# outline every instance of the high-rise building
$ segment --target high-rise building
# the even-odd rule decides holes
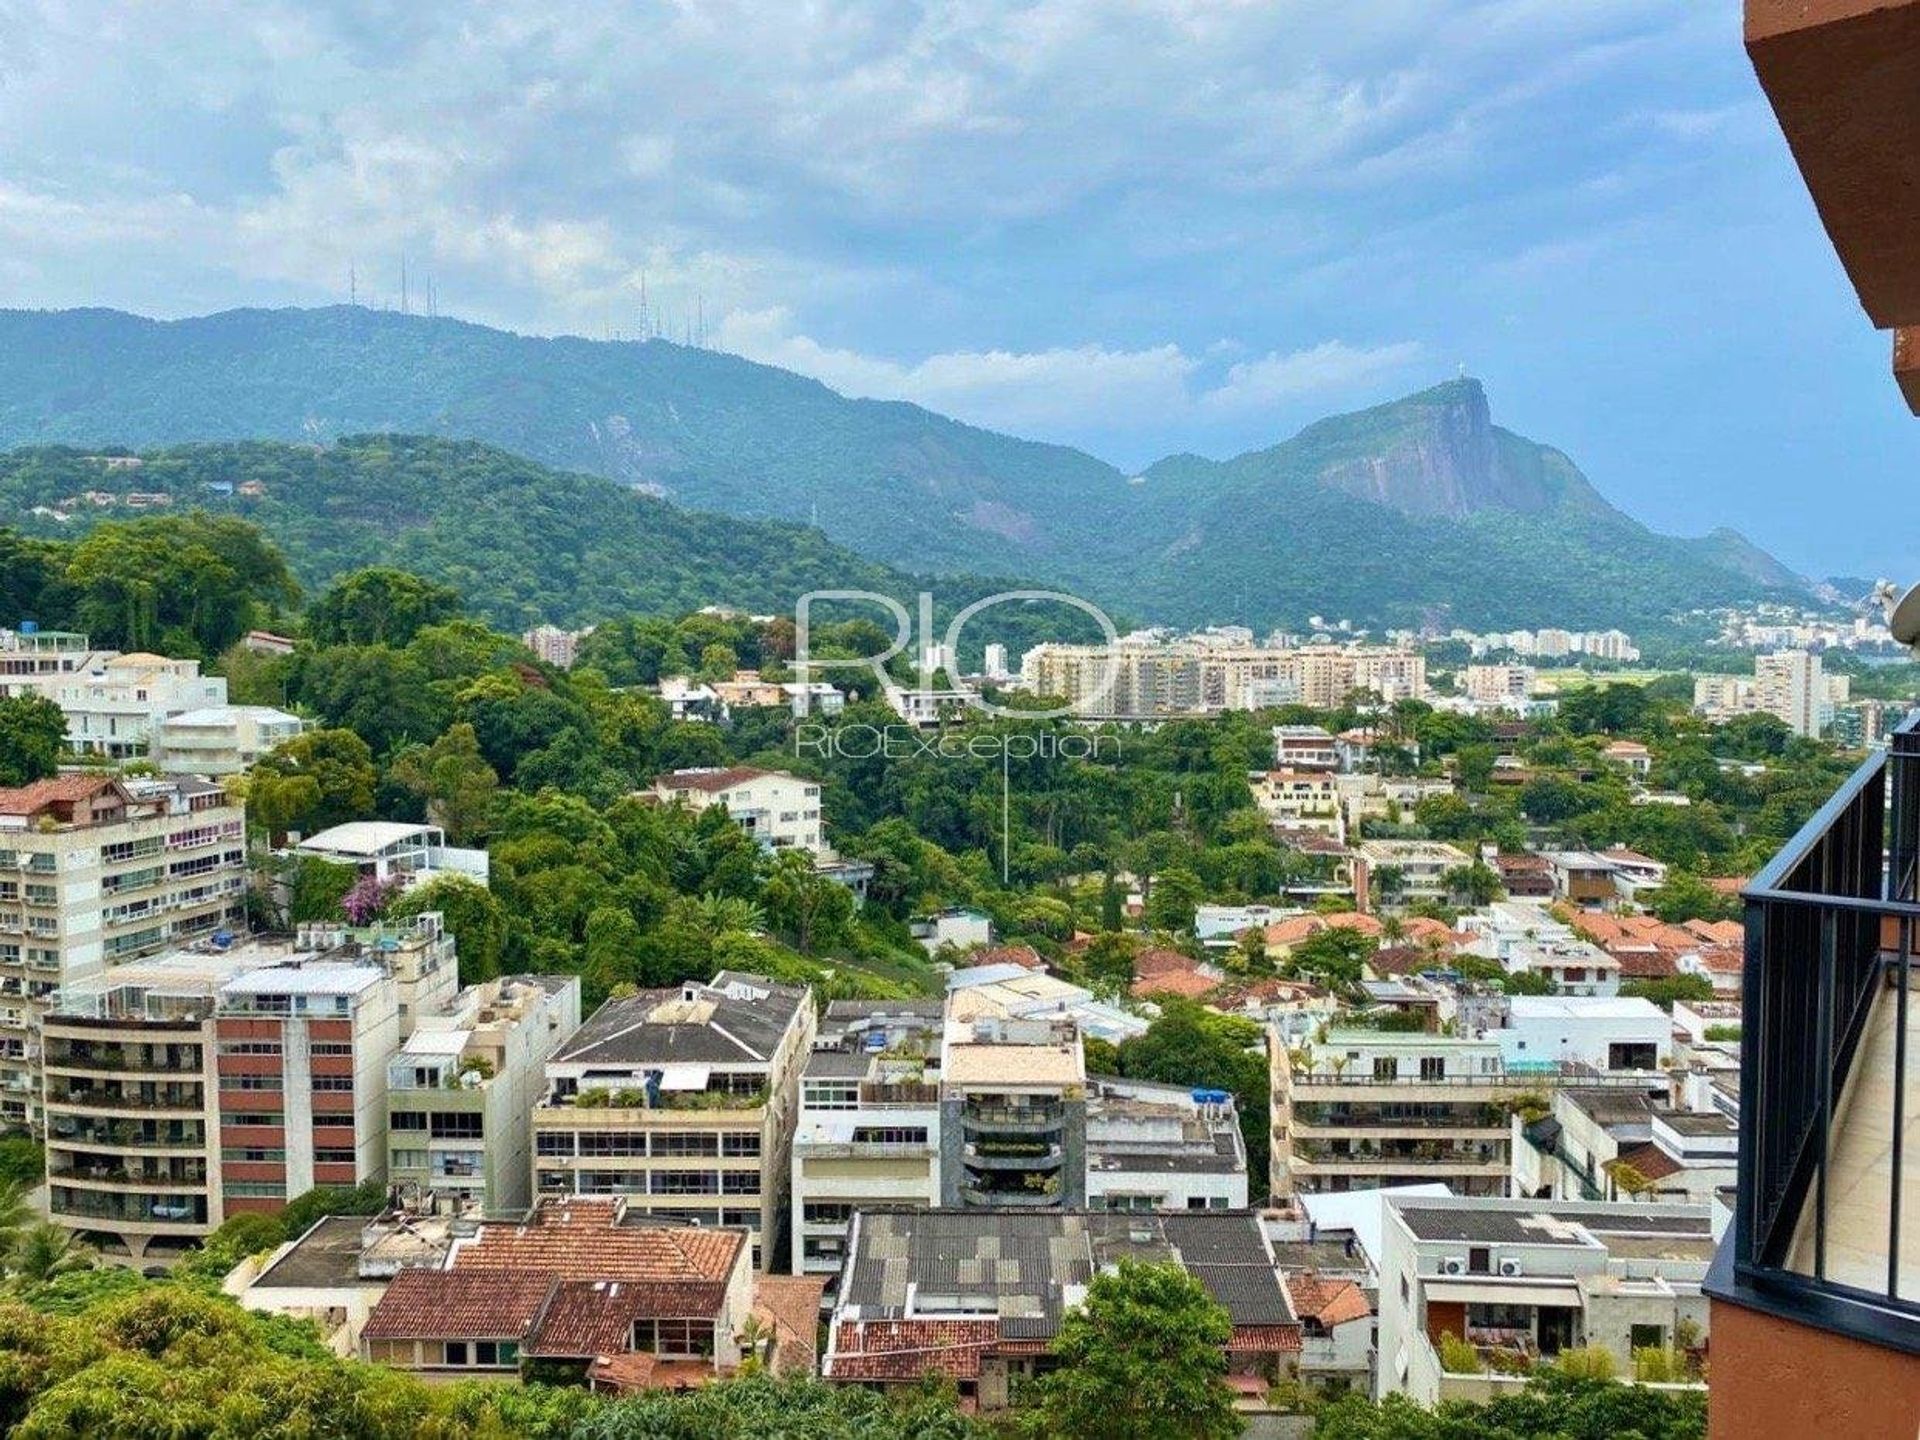
[[[629,1212],[751,1231],[758,1268],[771,1269],[785,1217],[789,1163],[801,1077],[817,1026],[810,990],[724,969],[711,980],[607,1001],[546,1064],[547,1090],[533,1116],[535,1189],[538,1195],[629,1195]]]
[[[443,1013],[423,1015],[388,1067],[388,1180],[409,1202],[448,1205],[455,1211],[502,1215],[524,1212],[532,1205],[532,1112],[545,1088],[545,1063],[576,1031],[581,1021],[579,976],[519,975],[493,979],[461,991]]]
[[[245,887],[244,810],[218,786],[194,779],[163,781],[124,779],[79,772],[0,792],[0,1125],[39,1125],[39,1025],[46,1008],[63,986],[102,975],[109,967],[237,924],[243,916]]]
[[[1831,704],[1819,655],[1803,650],[1790,650],[1755,657],[1754,700],[1756,709],[1774,715],[1800,736],[1817,737],[1831,720]]]
[[[50,1219],[135,1262],[192,1244],[240,1211],[272,1211],[316,1186],[351,1186],[386,1173],[386,1072],[402,1034],[399,1003],[405,973],[417,974],[425,949],[393,935],[391,944],[319,927],[290,938],[211,942],[123,963],[65,986],[42,1022]],[[413,927],[439,933],[439,915],[417,916]]]

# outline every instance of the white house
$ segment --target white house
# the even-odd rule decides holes
[[[266,706],[212,706],[168,716],[155,727],[150,736],[150,758],[162,773],[214,776],[242,773],[277,746],[301,734],[306,724],[300,717]]]
[[[736,824],[768,849],[803,849],[817,859],[827,858],[820,804],[820,787],[816,782],[783,772],[743,767],[702,768],[673,771],[654,778],[649,793],[665,803],[680,803],[697,812],[718,804]]]
[[[1582,1064],[1598,1072],[1657,1071],[1672,1054],[1672,1023],[1670,1017],[1647,999],[1635,997],[1515,996],[1510,1002],[1506,1026],[1488,1032],[1488,1038],[1498,1040],[1506,1067]]]
[[[485,886],[489,878],[489,858],[486,850],[449,846],[441,827],[401,822],[357,821],[335,826],[293,844],[293,854],[350,866],[383,882],[398,879],[410,886],[451,872]]]

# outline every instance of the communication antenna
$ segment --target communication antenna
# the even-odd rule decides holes
[[[640,329],[640,337],[643,341],[649,338],[647,287],[646,275],[644,269],[640,275],[640,300],[639,307]]]
[[[1867,598],[1869,603],[1876,604],[1883,610],[1892,640],[1920,654],[1920,583],[1903,589],[1882,579]]]
[[[407,265],[405,256],[403,251],[400,258],[400,310],[403,315],[409,313],[409,298]]]
[[[357,306],[357,273],[354,265],[350,260],[349,275],[350,306]]]

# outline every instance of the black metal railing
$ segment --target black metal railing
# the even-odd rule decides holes
[[[1920,711],[1890,736],[1888,750],[1867,760],[1750,884],[1745,893],[1740,1152],[1729,1282],[1718,1288],[1729,1300],[1765,1304],[1794,1318],[1920,1354],[1920,1285],[1901,1281],[1901,1204],[1909,994],[1920,897],[1916,892],[1916,857],[1920,855]],[[1891,1133],[1875,1139],[1889,1154],[1887,1213],[1865,1234],[1851,1221],[1845,1239],[1850,1259],[1836,1274],[1830,1229],[1836,1118],[1876,1007],[1892,1006]],[[1877,1256],[1872,1275],[1863,1274],[1856,1261],[1862,1248]],[[1863,1114],[1843,1117],[1846,1126],[1875,1123]],[[1885,1265],[1879,1268],[1877,1247],[1884,1241]]]

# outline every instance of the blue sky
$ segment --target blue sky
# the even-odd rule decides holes
[[[1130,469],[1179,449],[1221,456],[1273,442],[1323,413],[1388,398],[1466,369],[1486,381],[1500,423],[1568,450],[1608,495],[1652,525],[1689,534],[1731,523],[1808,572],[1920,575],[1920,542],[1901,505],[1920,441],[1888,378],[1888,349],[1847,288],[1740,50],[1735,0],[993,0],[632,3],[107,3],[0,0],[0,306],[110,305],[163,316],[342,299],[355,266],[363,301],[396,299],[400,255],[436,285],[441,311],[527,331],[634,331],[642,293],[676,331],[699,309],[713,344],[811,373],[849,393],[908,398],[982,424],[1080,445]]]

